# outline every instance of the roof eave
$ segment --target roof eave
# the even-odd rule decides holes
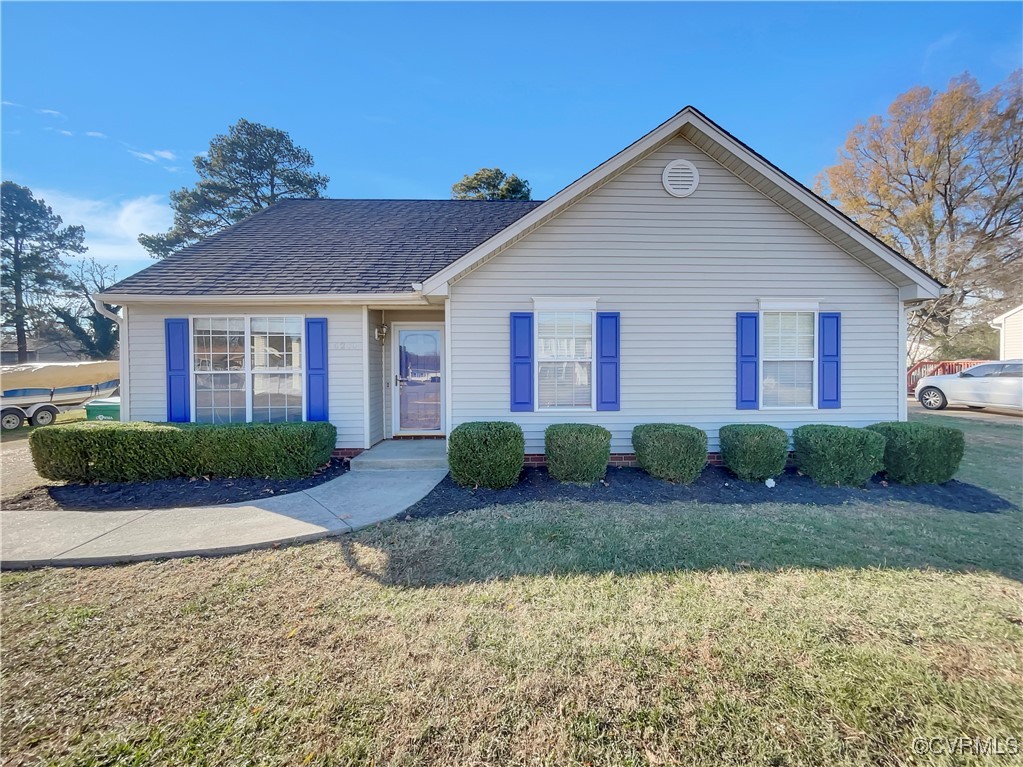
[[[343,305],[409,305],[420,306],[430,302],[421,292],[338,294],[191,294],[140,294],[107,292],[96,294],[96,298],[106,303],[120,305],[159,304],[173,303],[191,305],[239,305],[256,303],[273,305],[290,304]]]

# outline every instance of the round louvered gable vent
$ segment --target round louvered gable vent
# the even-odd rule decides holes
[[[699,172],[693,163],[683,159],[679,159],[668,163],[662,174],[662,182],[667,192],[676,197],[687,197],[695,191],[699,183]]]

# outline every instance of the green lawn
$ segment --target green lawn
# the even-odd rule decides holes
[[[1023,513],[972,514],[912,505],[771,506],[535,504],[383,525],[337,541],[211,560],[194,559],[87,570],[46,571],[3,575],[2,719],[4,756],[12,762],[70,765],[669,765],[786,765],[1021,764],[1023,756],[916,754],[913,738],[1023,738],[1023,575],[1019,555]],[[1020,502],[1021,428],[955,421],[969,432],[964,477]]]
[[[27,439],[28,435],[37,428],[46,428],[44,427],[36,427],[29,425],[23,425],[17,429],[8,431],[0,430],[0,438],[4,441],[14,441]],[[59,413],[56,419],[56,423],[68,423],[78,421],[86,420],[86,411],[83,409],[75,409]]]

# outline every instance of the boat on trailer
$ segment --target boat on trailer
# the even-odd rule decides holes
[[[19,428],[26,420],[37,427],[52,424],[59,412],[81,406],[93,399],[112,395],[119,387],[119,361],[110,361],[54,363],[26,363],[0,368],[0,425],[5,431]]]

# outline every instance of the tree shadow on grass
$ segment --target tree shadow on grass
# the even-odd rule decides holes
[[[790,569],[933,570],[960,573],[991,572],[1023,582],[1017,547],[1023,514],[1003,501],[1005,513],[966,514],[915,502],[876,503],[846,500],[837,503],[683,502],[614,502],[559,499],[521,502],[417,519],[400,518],[338,541],[349,568],[390,586],[443,586],[528,576],[595,574],[629,574],[684,571],[776,572]]]

